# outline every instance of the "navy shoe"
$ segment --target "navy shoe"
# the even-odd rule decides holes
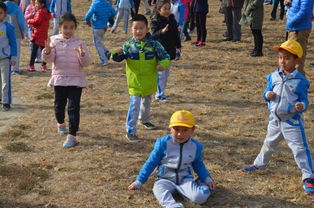
[[[305,191],[306,194],[310,195],[314,194],[314,178],[308,178],[304,180],[303,183],[303,187]]]
[[[243,167],[241,170],[245,172],[252,172],[260,169],[253,164],[252,165]]]

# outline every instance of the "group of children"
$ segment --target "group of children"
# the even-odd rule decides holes
[[[181,49],[180,28],[171,11],[171,4],[167,1],[158,1],[156,7],[156,13],[151,22],[152,35],[149,31],[148,20],[144,15],[135,15],[132,19],[131,31],[133,37],[125,42],[122,47],[111,52],[112,60],[120,62],[125,60],[127,82],[130,98],[130,103],[126,123],[126,135],[129,141],[133,142],[141,140],[136,136],[136,126],[138,119],[148,129],[156,128],[150,121],[150,107],[152,96],[156,92],[156,99],[163,101],[167,100],[164,92],[169,72],[170,60],[174,59],[176,51]],[[296,41],[290,40],[274,48],[279,54],[279,68],[268,76],[264,96],[269,105],[270,117],[267,134],[261,151],[252,165],[243,167],[243,171],[250,172],[265,168],[269,162],[280,140],[285,139],[294,154],[296,162],[301,170],[304,189],[306,194],[314,194],[314,173],[311,155],[304,132],[303,112],[308,108],[308,90],[310,83],[296,68],[303,53],[302,46]],[[74,15],[70,13],[63,14],[58,20],[58,29],[60,33],[48,38],[41,29],[50,21],[45,8],[45,0],[35,0],[36,13],[26,22],[31,26],[33,43],[30,68],[36,58],[38,48],[43,48],[42,53],[43,67],[46,63],[52,63],[52,75],[47,86],[54,87],[55,99],[54,106],[58,132],[67,136],[62,146],[69,148],[78,145],[76,134],[79,128],[80,114],[80,103],[82,91],[87,85],[82,69],[91,63],[91,59],[84,41],[74,35],[78,23]],[[162,207],[184,207],[181,203],[174,201],[173,194],[178,193],[190,201],[199,204],[204,203],[216,187],[215,182],[203,163],[202,156],[203,145],[191,137],[195,131],[195,119],[190,111],[181,110],[175,112],[171,117],[169,126],[171,134],[165,136],[156,140],[154,149],[134,182],[129,185],[128,190],[139,189],[146,181],[155,168],[157,178],[152,191]],[[8,9],[7,4],[0,2],[0,37],[1,49],[0,66],[2,82],[2,102],[7,109],[11,101],[10,92],[10,75],[9,66],[16,66],[17,48],[16,37],[13,26],[5,21]],[[95,8],[108,6],[100,0],[95,0],[86,16],[86,22],[90,25],[90,20],[93,15],[94,36],[101,36],[104,31],[102,23],[95,20],[95,16],[104,15],[96,13]],[[65,108],[68,102],[69,128],[65,125]],[[107,10],[110,14],[103,17],[108,19],[114,15],[114,10]],[[193,170],[197,173],[198,179],[194,181]],[[108,62],[109,55],[104,55]],[[99,47],[97,50],[104,50]]]

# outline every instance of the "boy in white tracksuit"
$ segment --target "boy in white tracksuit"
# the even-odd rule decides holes
[[[190,137],[193,135],[195,128],[195,120],[193,116],[189,111],[182,110],[174,113],[171,118],[169,127],[172,133],[156,140],[154,149],[140,171],[135,182],[132,183],[128,188],[132,190],[138,189],[145,183],[152,172],[157,167],[156,175],[157,179],[154,185],[153,190],[155,196],[163,208],[183,208],[182,204],[175,201],[172,195],[174,193],[178,193],[190,201],[194,203],[200,204],[204,203],[211,194],[216,185],[202,160],[202,144]],[[193,170],[196,172],[199,177],[198,181],[194,181]]]
[[[267,77],[267,86],[264,92],[264,98],[268,103],[270,114],[270,120],[268,126],[267,134],[260,152],[252,165],[244,167],[242,170],[248,172],[266,168],[281,139],[285,139],[293,153],[296,162],[302,173],[303,186],[306,194],[314,194],[314,173],[311,154],[307,142],[304,130],[304,125],[303,112],[308,108],[308,89],[310,85],[309,81],[296,69],[296,65],[300,62],[303,52],[301,45],[297,41],[289,40],[279,46],[275,46],[273,49],[279,51],[279,64],[280,68],[277,69]]]

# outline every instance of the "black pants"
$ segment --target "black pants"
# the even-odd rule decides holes
[[[33,40],[32,44],[33,43],[31,54],[30,64],[28,65],[33,66],[34,66],[35,60],[37,56],[38,49],[40,48],[40,51],[42,51],[44,47],[42,46],[37,45]],[[42,65],[46,65],[46,62],[42,62]]]
[[[189,16],[190,28],[189,26],[190,31],[193,31],[195,28],[195,12],[192,10],[194,10],[195,0],[193,0],[190,5],[189,10]]]
[[[55,102],[54,106],[55,110],[55,115],[56,119],[59,124],[63,124],[64,123],[65,115],[65,108],[68,100],[68,108],[67,108],[69,120],[69,134],[76,136],[76,132],[77,132],[79,128],[80,114],[80,103],[82,91],[82,87],[70,86],[56,86],[54,87],[55,95]]]
[[[263,45],[263,38],[261,30],[255,29],[251,29],[254,39],[254,51],[256,51],[258,53],[262,53]]]
[[[136,15],[138,14],[140,4],[141,0],[133,0],[135,8],[135,14],[132,9],[131,11],[131,14],[132,18]]]
[[[225,19],[227,27],[228,38],[235,40],[241,40],[241,26],[239,23],[239,22],[241,18],[241,8],[237,8],[227,7],[225,9]]]
[[[197,35],[197,41],[205,42],[206,40],[207,33],[206,26],[206,13],[198,13],[197,11],[196,15],[196,19]]]
[[[284,0],[274,0],[273,9],[271,13],[271,17],[274,19],[276,19],[276,15],[279,2],[280,4],[280,19],[282,20],[284,16],[285,12],[285,9]]]

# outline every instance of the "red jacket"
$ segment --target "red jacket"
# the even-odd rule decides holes
[[[31,41],[32,41],[36,42],[34,43],[40,46],[44,46],[46,41],[48,37],[49,21],[51,17],[50,13],[44,8],[40,8],[42,9],[37,10],[33,19],[28,20],[27,24],[31,25],[32,29]]]

